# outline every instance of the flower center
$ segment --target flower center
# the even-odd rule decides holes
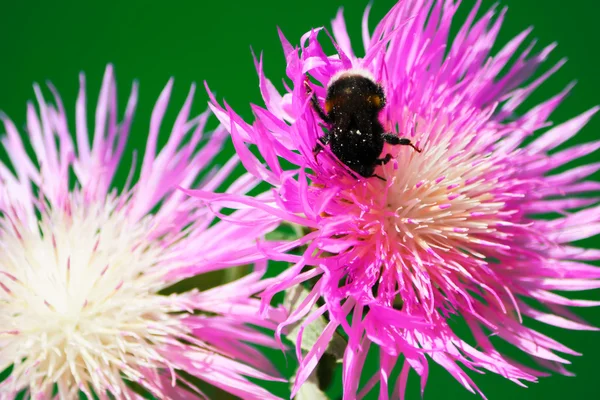
[[[495,200],[491,194],[494,187],[498,183],[497,168],[489,155],[475,155],[459,143],[451,143],[449,136],[428,147],[420,154],[402,150],[397,157],[397,165],[386,166],[384,170],[386,179],[390,181],[386,198],[390,217],[386,219],[388,235],[394,231],[399,244],[413,252],[419,248],[429,253],[446,252],[458,247],[474,255],[478,255],[472,245],[480,243],[481,237],[495,233],[496,215],[504,206],[504,202]]]
[[[131,381],[142,378],[132,365],[150,367],[164,364],[164,359],[155,349],[166,333],[172,333],[178,329],[177,317],[171,314],[164,297],[156,293],[165,286],[156,267],[162,260],[163,249],[151,238],[152,218],[132,223],[114,201],[109,200],[106,204],[89,204],[74,195],[65,208],[45,210],[37,226],[7,214],[1,221],[0,294],[0,339],[3,343],[3,353],[0,359],[0,370],[14,364],[11,377],[18,388],[27,384],[42,390],[58,381],[75,387],[88,380],[100,389],[107,382],[116,387],[121,386],[120,371]],[[37,374],[27,373],[31,367],[36,367]]]

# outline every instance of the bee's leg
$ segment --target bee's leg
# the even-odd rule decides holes
[[[323,145],[320,143],[318,141],[313,149],[313,156],[316,157],[323,149]]]
[[[329,125],[330,125],[332,121],[326,113],[321,107],[319,103],[315,93],[313,92],[311,99],[311,103],[314,109],[318,115],[323,121]]]
[[[377,159],[376,162],[377,165],[384,165],[388,163],[392,158],[392,155],[387,153],[385,157],[381,159]]]
[[[312,107],[321,119],[326,123],[330,125],[332,121],[331,120],[327,114],[321,107],[318,101],[317,97],[315,93],[312,89],[307,81],[304,82],[306,89],[307,93],[312,93],[311,98],[311,103]]]
[[[384,133],[383,136],[384,141],[392,145],[406,145],[410,146],[416,151],[420,153],[423,150],[418,148],[412,143],[410,139],[406,138],[402,138],[394,134],[388,133]]]
[[[384,158],[380,159],[376,159],[375,162],[378,165],[384,165],[388,163],[392,158],[392,155],[388,154],[386,154],[386,155]],[[386,179],[376,174],[374,174],[370,176],[372,177],[376,177],[383,181],[387,181]]]
[[[315,157],[323,150],[323,146],[327,145],[329,143],[330,139],[330,135],[328,131],[326,131],[324,136],[318,138],[318,141],[315,146],[313,150],[313,154]]]

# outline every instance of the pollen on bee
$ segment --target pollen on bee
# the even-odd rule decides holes
[[[346,100],[344,96],[336,96],[328,99],[326,99],[325,106],[325,110],[328,114],[329,113],[333,110],[334,107],[339,107],[343,104],[344,104]]]
[[[382,100],[381,96],[377,95],[372,95],[368,97],[368,101],[376,107],[380,107]]]

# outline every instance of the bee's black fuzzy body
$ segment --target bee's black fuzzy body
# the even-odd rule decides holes
[[[387,163],[392,157],[388,154],[383,158],[379,158],[384,148],[384,143],[410,145],[417,150],[408,139],[399,137],[393,134],[385,133],[383,126],[379,120],[379,114],[385,105],[385,94],[382,87],[369,77],[358,73],[347,72],[332,80],[328,87],[324,111],[313,93],[312,102],[313,107],[322,120],[328,125],[328,132],[320,140],[315,149],[315,155],[322,149],[322,145],[328,145],[333,153],[342,162],[355,172],[364,177],[371,177],[376,176],[375,171],[376,167]]]

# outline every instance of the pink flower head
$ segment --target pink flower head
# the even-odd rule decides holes
[[[594,329],[568,311],[569,306],[596,306],[600,302],[569,299],[553,292],[600,288],[600,270],[586,262],[600,259],[600,250],[587,250],[568,243],[600,233],[600,207],[584,208],[595,204],[598,199],[578,195],[600,190],[600,183],[583,180],[600,168],[600,164],[586,165],[555,174],[554,169],[600,148],[600,141],[553,151],[584,127],[597,108],[550,129],[548,118],[572,87],[519,116],[514,111],[544,81],[562,65],[562,61],[536,79],[526,83],[554,46],[532,55],[532,45],[518,51],[530,32],[526,30],[494,55],[490,53],[503,20],[504,9],[498,16],[493,8],[478,20],[476,6],[452,41],[448,34],[458,2],[414,0],[398,2],[371,33],[367,26],[368,9],[363,20],[364,57],[355,56],[341,11],[333,21],[333,38],[322,28],[306,33],[295,48],[281,35],[289,80],[283,96],[262,73],[262,58],[256,62],[266,108],[252,106],[256,119],[250,126],[231,110],[212,99],[212,109],[230,133],[245,168],[274,187],[272,203],[236,196],[213,198],[214,202],[235,200],[309,229],[293,245],[306,246],[301,256],[271,249],[269,257],[295,263],[280,275],[263,294],[266,305],[274,294],[308,279],[317,280],[308,298],[278,328],[279,334],[285,326],[308,316],[306,323],[327,312],[331,321],[312,350],[304,356],[297,345],[300,368],[293,395],[312,372],[336,329],[341,326],[349,338],[343,361],[344,399],[355,399],[379,384],[380,399],[403,397],[409,370],[415,370],[425,388],[431,359],[443,367],[471,392],[480,391],[462,368],[496,373],[516,383],[535,381],[548,370],[566,374],[567,356],[579,354],[523,323],[523,316],[566,329],[581,330]],[[423,153],[406,146],[386,146],[381,156],[392,155],[391,161],[377,168],[375,173],[385,179],[357,177],[333,155],[328,145],[315,157],[313,150],[328,126],[311,105],[311,92],[315,92],[322,108],[328,85],[344,71],[370,74],[382,87],[388,101],[378,118],[388,132],[411,139]],[[531,356],[541,370],[526,367],[499,353],[489,336],[497,336]],[[365,387],[358,388],[367,351],[374,347],[379,350],[380,368]],[[458,337],[448,322],[458,317],[470,328],[473,339]],[[317,38],[333,42],[336,52],[327,55]],[[398,380],[389,377],[396,363],[403,363]],[[245,145],[255,144],[263,159],[256,158]],[[321,296],[326,303],[314,313],[311,308]],[[538,213],[552,213],[553,219],[535,219]],[[536,139],[523,146],[524,140],[544,130]],[[281,158],[294,166],[285,169]]]
[[[73,139],[63,105],[55,89],[50,85],[55,104],[47,103],[39,87],[35,86],[38,109],[30,103],[27,108],[28,140],[23,140],[12,121],[2,114],[6,135],[1,139],[12,164],[0,164],[0,242],[3,248],[0,264],[0,371],[10,368],[8,378],[0,383],[0,399],[13,399],[20,390],[33,399],[76,398],[79,392],[91,398],[142,399],[140,390],[161,399],[205,397],[187,377],[191,375],[238,396],[249,399],[275,398],[247,378],[274,380],[278,375],[267,359],[249,344],[276,346],[274,340],[245,325],[249,323],[270,327],[273,323],[254,317],[260,301],[250,297],[262,288],[260,281],[264,265],[240,280],[206,291],[173,292],[172,286],[188,277],[231,265],[256,261],[256,238],[276,226],[277,220],[254,210],[243,211],[237,217],[255,222],[251,228],[224,221],[213,224],[214,213],[176,188],[191,185],[219,151],[226,133],[221,127],[210,133],[203,132],[209,113],[190,119],[194,85],[173,125],[166,145],[157,153],[157,140],[174,81],[169,81],[157,101],[150,120],[150,130],[138,181],[131,187],[135,164],[124,167],[131,172],[123,190],[111,189],[111,183],[120,164],[136,106],[139,87],[134,83],[121,123],[118,116],[113,68],[107,67],[96,110],[92,144],[89,139],[85,83],[83,75],[76,105],[75,135]],[[218,170],[208,174],[200,184],[207,191],[221,186],[238,161],[235,157]],[[241,195],[254,187],[259,180],[246,174],[229,186],[228,192]]]

